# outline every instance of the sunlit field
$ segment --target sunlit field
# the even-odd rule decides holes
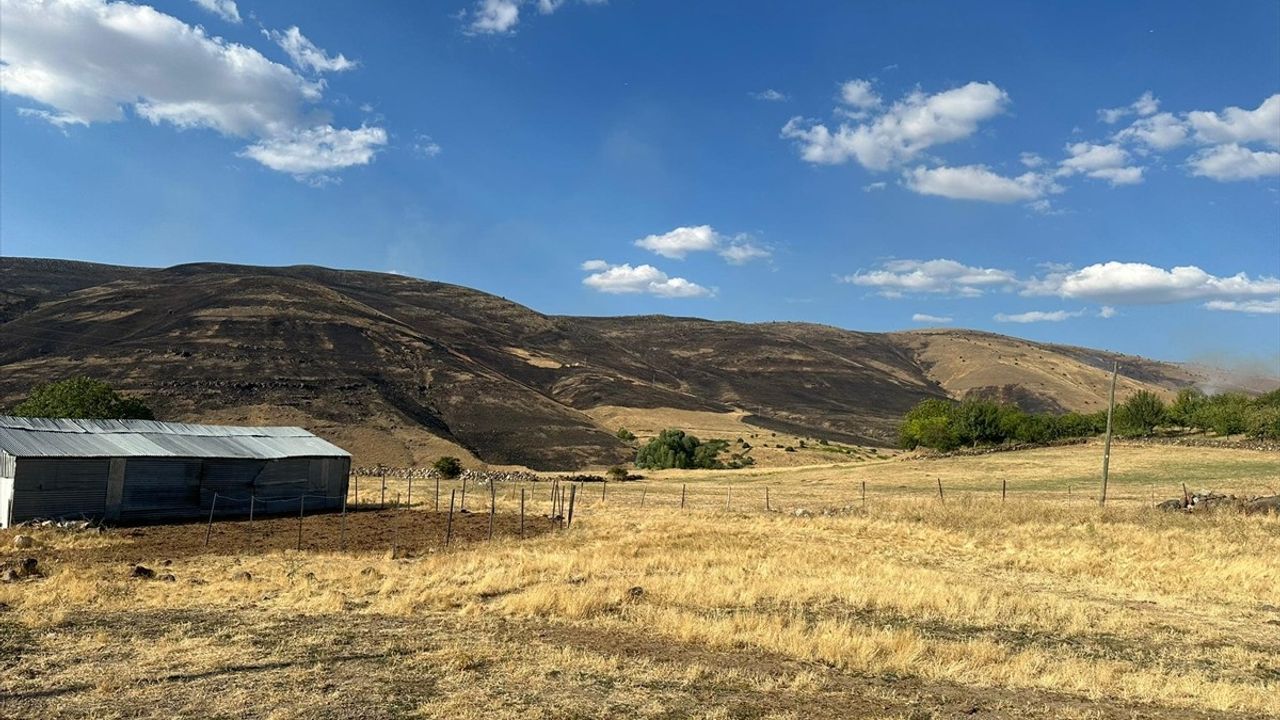
[[[1115,449],[1108,505],[1097,507],[1097,444],[946,459],[900,459],[772,470],[655,473],[637,482],[583,485],[575,491],[572,526],[549,522],[550,483],[498,486],[494,540],[488,540],[488,490],[468,488],[468,514],[457,513],[450,547],[443,547],[448,514],[434,512],[434,482],[416,481],[413,507],[349,518],[344,552],[316,540],[342,518],[306,518],[301,552],[291,547],[296,519],[218,523],[207,551],[203,524],[91,534],[35,529],[35,548],[12,551],[13,530],[0,533],[5,558],[36,556],[48,577],[0,585],[0,717],[461,717],[846,718],[1016,717],[1077,718],[1273,717],[1280,714],[1280,518],[1225,511],[1194,516],[1155,510],[1150,502],[1201,489],[1244,495],[1272,494],[1280,483],[1280,457],[1254,451],[1121,445]],[[128,578],[134,561],[173,576],[173,581]],[[379,503],[380,481],[361,479],[361,507]],[[360,544],[374,517],[399,529]],[[390,497],[408,495],[406,481],[389,481]],[[518,513],[522,488],[527,511],[522,539]]]

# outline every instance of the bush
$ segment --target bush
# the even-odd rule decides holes
[[[1183,388],[1178,393],[1176,398],[1168,409],[1168,416],[1170,421],[1182,427],[1196,427],[1201,414],[1208,401],[1207,395],[1202,391],[1196,388]]]
[[[1198,414],[1194,427],[1204,430],[1210,430],[1220,435],[1231,435],[1246,432],[1246,417],[1250,404],[1248,397],[1239,393],[1223,393],[1210,397]]]
[[[618,466],[613,466],[607,470],[606,474],[609,479],[610,480],[618,482],[627,480],[628,472],[624,467]]]
[[[685,468],[714,469],[727,467],[716,456],[729,445],[725,440],[712,440],[704,443],[694,436],[677,429],[667,429],[639,449],[635,462],[638,467],[650,469]]]
[[[446,479],[453,479],[459,477],[463,469],[461,462],[458,458],[450,456],[443,456],[436,460],[432,467]]]
[[[1249,436],[1257,439],[1274,440],[1280,440],[1280,407],[1272,405],[1263,405],[1251,408],[1246,420],[1246,431]]]
[[[624,427],[617,430],[616,437],[625,442],[630,442],[636,440],[636,435]]]
[[[1143,390],[1133,395],[1116,408],[1114,424],[1120,434],[1132,436],[1150,436],[1158,426],[1166,422],[1167,416],[1163,401],[1153,393]]]
[[[152,412],[140,399],[122,396],[106,383],[86,377],[77,377],[36,387],[28,398],[13,408],[11,414],[16,416],[50,418],[105,419],[155,419]]]

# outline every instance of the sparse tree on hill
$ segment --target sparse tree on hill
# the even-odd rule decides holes
[[[636,440],[636,435],[623,426],[617,431],[616,436],[617,438],[626,442],[631,442]]]
[[[462,466],[461,462],[458,458],[451,456],[443,456],[436,460],[433,465],[434,469],[447,479],[453,479],[458,477],[462,472]]]
[[[139,399],[120,395],[107,383],[86,377],[77,377],[36,387],[28,398],[13,408],[11,413],[16,416],[50,418],[104,419],[154,419],[154,415],[148,406]]]

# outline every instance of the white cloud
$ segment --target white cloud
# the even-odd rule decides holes
[[[946,316],[939,316],[922,313],[914,313],[911,318],[913,322],[921,323],[946,324],[953,322],[953,318]]]
[[[1267,98],[1255,110],[1247,110],[1237,107],[1226,108],[1221,114],[1210,111],[1193,111],[1187,114],[1187,120],[1195,131],[1197,140],[1204,143],[1213,144],[1264,142],[1280,148],[1280,92]]]
[[[420,134],[416,136],[412,149],[415,153],[429,158],[438,156],[442,151],[442,147],[432,139],[430,135]]]
[[[1025,283],[1023,295],[1053,295],[1064,298],[1085,299],[1118,304],[1160,304],[1191,300],[1244,299],[1280,295],[1280,278],[1261,276],[1255,279],[1242,272],[1228,277],[1214,276],[1196,266],[1179,266],[1168,270],[1143,263],[1109,261],[1088,266],[1078,270],[1053,272]]]
[[[1046,160],[1037,154],[1029,152],[1022,152],[1019,157],[1021,163],[1028,168],[1033,169],[1043,166],[1046,162]]]
[[[968,297],[980,296],[987,289],[1013,285],[1018,281],[1013,273],[1003,270],[970,266],[948,259],[937,259],[928,261],[910,260],[895,260],[884,263],[880,269],[871,271],[862,271],[840,278],[841,281],[861,286],[876,288],[881,295],[887,297],[900,297],[906,294],[923,293],[942,293]]]
[[[772,102],[784,102],[788,100],[788,96],[781,92],[770,88],[759,92],[750,93],[751,97],[757,100]]]
[[[1144,168],[1130,165],[1130,154],[1117,144],[1102,145],[1084,142],[1070,144],[1066,147],[1070,157],[1060,162],[1059,175],[1068,176],[1077,173],[1081,173],[1089,177],[1108,180],[1112,185],[1133,184],[1142,182]]]
[[[283,49],[297,68],[317,73],[346,71],[357,67],[357,62],[348,60],[342,53],[333,58],[303,35],[296,25],[282,32],[272,30],[267,35]]]
[[[1030,171],[1014,178],[1002,176],[981,165],[927,168],[922,166],[906,172],[904,178],[907,187],[916,193],[959,199],[1004,203],[1035,200],[1057,189],[1045,176]]]
[[[877,181],[863,186],[864,192],[870,192],[883,190],[887,188],[887,183],[883,181]]]
[[[757,259],[767,258],[773,255],[771,251],[746,239],[736,239],[718,251],[721,257],[731,264],[736,265],[741,265]]]
[[[994,321],[1006,323],[1060,322],[1072,318],[1079,317],[1084,314],[1084,310],[1076,311],[1031,311],[1015,314],[999,313],[993,316]]]
[[[797,141],[802,159],[815,164],[840,164],[854,160],[871,170],[885,170],[915,158],[928,148],[968,137],[976,131],[980,123],[1003,112],[1008,103],[1008,94],[992,83],[971,82],[966,85],[931,95],[918,91],[912,92],[865,123],[851,126],[843,123],[833,132],[825,125],[799,117],[792,118],[780,131],[781,138]],[[856,96],[860,102],[871,102],[866,93]]]
[[[1129,127],[1114,134],[1111,139],[1121,142],[1136,142],[1152,150],[1166,151],[1183,144],[1188,140],[1189,132],[1187,124],[1170,113],[1165,112],[1139,119],[1133,122]]]
[[[660,235],[650,235],[635,241],[636,246],[668,258],[683,259],[689,252],[708,251],[715,249],[724,238],[709,225],[689,227],[680,227]]]
[[[841,84],[840,101],[844,104],[862,111],[868,111],[880,107],[882,103],[880,96],[874,91],[870,82],[866,80],[854,79]]]
[[[592,260],[582,263],[582,269],[592,273],[583,279],[583,284],[600,292],[612,294],[634,294],[645,293],[661,297],[672,298],[704,297],[714,294],[711,290],[683,278],[669,276],[664,272],[650,265],[645,264],[634,267],[629,264],[613,265],[601,260]]]
[[[475,8],[470,26],[471,32],[483,34],[499,34],[512,32],[519,21],[519,0],[480,0]]]
[[[1109,306],[1102,306],[1098,312],[1098,317],[1105,319],[1109,319],[1114,317],[1118,314],[1116,308]]]
[[[743,264],[752,260],[771,256],[771,251],[755,242],[749,235],[741,234],[730,238],[723,235],[707,224],[702,226],[680,227],[660,235],[650,235],[633,242],[636,246],[662,256],[675,259],[682,259],[693,252],[715,251],[731,264]]]
[[[520,6],[533,2],[541,14],[550,15],[566,4],[567,0],[477,0],[471,14],[471,20],[466,31],[472,34],[508,34],[513,32],[520,19]],[[581,0],[582,4],[593,5],[607,4],[607,0]]]
[[[1151,91],[1147,91],[1135,101],[1129,105],[1116,108],[1098,110],[1099,119],[1108,124],[1113,124],[1124,117],[1132,115],[1147,116],[1157,113],[1159,106],[1159,100],[1155,98]]]
[[[371,162],[377,150],[387,142],[387,134],[382,128],[366,127],[355,129],[341,129],[326,125],[297,131],[287,136],[276,136],[253,144],[243,150],[242,154],[274,170],[301,176],[332,171]]]
[[[1280,175],[1280,152],[1252,150],[1234,143],[1230,143],[1201,150],[1191,156],[1187,164],[1193,175],[1205,177],[1219,181],[1228,181],[1249,180],[1263,177]]]
[[[1280,314],[1280,298],[1270,300],[1232,301],[1215,300],[1205,303],[1204,307],[1210,310],[1239,312],[1253,314]]]
[[[17,109],[18,115],[26,117],[31,117],[39,119],[61,129],[71,125],[75,125],[88,126],[89,123],[85,120],[69,113],[59,113],[33,108],[23,107]]]
[[[225,21],[237,24],[242,22],[235,0],[191,0],[196,4],[208,11],[222,17]]]
[[[4,22],[0,23],[0,89],[9,94],[31,98],[52,108],[45,118],[60,125],[124,121],[126,105],[154,124],[168,123],[180,129],[207,128],[224,135],[255,140],[243,153],[269,167],[297,175],[334,170],[371,160],[373,148],[385,144],[385,132],[379,128],[336,129],[311,107],[322,99],[323,83],[307,80],[288,67],[268,60],[258,50],[207,35],[204,30],[145,6],[99,0],[3,0]]]

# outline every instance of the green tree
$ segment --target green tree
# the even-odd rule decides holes
[[[965,400],[955,410],[954,414],[956,431],[961,442],[975,446],[982,444],[992,444],[1002,442],[1004,437],[1001,431],[1000,406],[995,402],[988,400]]]
[[[1196,426],[1200,429],[1211,430],[1219,435],[1231,435],[1246,432],[1246,417],[1251,403],[1248,397],[1240,393],[1221,393],[1210,397],[1198,415]]]
[[[1246,431],[1249,436],[1257,439],[1280,440],[1280,406],[1265,405],[1250,408],[1246,420]]]
[[[639,467],[649,469],[684,468],[697,468],[708,469],[725,467],[724,463],[718,460],[718,454],[727,447],[728,443],[723,440],[714,440],[704,443],[694,436],[677,429],[666,429],[638,450],[635,463]]]
[[[921,401],[906,414],[899,431],[899,445],[905,448],[914,449],[921,446],[942,450],[954,449],[960,443],[952,426],[955,404],[946,400],[932,398]],[[935,444],[941,442],[945,447]]]
[[[433,468],[442,475],[445,479],[453,479],[461,475],[463,469],[461,462],[458,458],[451,456],[442,456],[433,463]]]
[[[154,419],[154,413],[139,399],[120,395],[107,383],[86,377],[76,377],[39,386],[34,389],[28,398],[13,408],[11,413],[16,416],[50,418],[106,419]]]
[[[1183,388],[1178,393],[1176,398],[1168,410],[1169,419],[1178,425],[1184,427],[1195,427],[1200,415],[1208,400],[1206,394],[1197,388]]]
[[[636,435],[624,427],[617,430],[616,437],[625,442],[630,442],[636,440]]]
[[[1165,406],[1162,400],[1152,392],[1142,390],[1131,396],[1117,408],[1116,424],[1121,434],[1133,436],[1150,436],[1157,427],[1165,422],[1167,417]]]

